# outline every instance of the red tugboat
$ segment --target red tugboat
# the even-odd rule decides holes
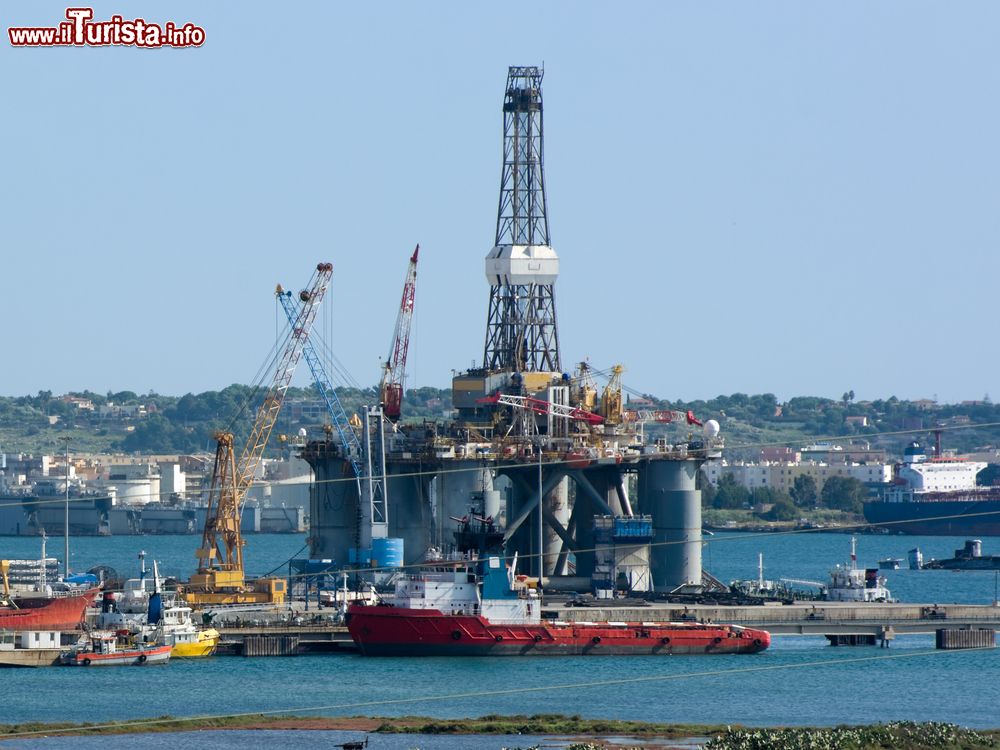
[[[541,620],[541,602],[535,591],[522,584],[498,556],[479,561],[466,558],[433,562],[416,574],[404,576],[397,583],[392,601],[371,606],[355,605],[348,609],[348,629],[363,655],[429,656],[612,655],[726,654],[748,654],[762,651],[770,645],[770,634],[766,631],[735,626],[681,622],[582,622]]]

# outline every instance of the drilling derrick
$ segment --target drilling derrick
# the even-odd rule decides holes
[[[539,67],[509,67],[504,105],[503,164],[494,247],[486,257],[486,277],[491,286],[483,369],[489,372],[557,372],[561,370],[557,334],[554,287],[559,268],[558,257],[550,245],[545,196],[543,161],[543,113],[541,84],[543,73]]]
[[[543,159],[543,72],[539,66],[509,67],[503,99],[502,167],[494,244],[484,263],[490,293],[482,361],[453,374],[451,396],[454,419],[409,425],[398,423],[368,456],[385,456],[384,469],[353,472],[345,456],[351,455],[330,439],[310,442],[302,454],[317,473],[310,500],[311,556],[351,567],[375,563],[378,544],[402,540],[406,563],[419,562],[427,548],[443,549],[453,539],[446,518],[460,522],[460,545],[487,547],[485,540],[469,540],[472,518],[502,538],[506,555],[520,554],[547,588],[609,593],[626,581],[629,592],[702,591],[705,585],[701,562],[701,500],[696,479],[702,462],[719,455],[718,424],[707,420],[700,436],[688,428],[703,426],[692,412],[639,407],[648,403],[627,404],[620,365],[605,373],[581,362],[573,376],[561,368],[554,291],[560,260],[552,246],[547,213]],[[380,390],[387,422],[398,420],[413,282],[408,274],[394,338]],[[357,474],[384,479],[382,517],[353,480]],[[608,386],[599,389],[594,375],[608,378]],[[658,423],[648,441],[644,426]],[[356,530],[371,527],[371,534],[363,538]],[[373,509],[362,517],[357,507]]]

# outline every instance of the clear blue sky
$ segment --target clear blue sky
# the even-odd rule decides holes
[[[669,398],[693,399],[737,392],[796,395],[962,399],[1000,396],[1000,348],[995,341],[1000,229],[1000,6],[987,2],[526,3],[152,3],[96,3],[94,16],[197,23],[207,31],[201,49],[12,49],[5,35],[10,25],[55,25],[67,6],[48,2],[3,3],[0,52],[2,167],[2,395],[75,389],[198,392],[252,379],[275,340],[274,284],[301,287],[319,259],[334,262],[334,279],[320,329],[358,382],[375,383],[389,343],[408,255],[417,241],[422,248],[408,385],[447,386],[452,372],[482,358],[488,295],[482,262],[492,243],[500,172],[501,102],[508,64],[545,64],[546,172],[552,241],[563,262],[556,292],[564,368],[585,357],[598,369],[624,363],[627,386]]]

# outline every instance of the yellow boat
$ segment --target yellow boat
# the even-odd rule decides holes
[[[165,608],[157,625],[156,642],[172,645],[172,657],[187,658],[198,658],[210,656],[215,653],[220,637],[219,632],[213,628],[201,629],[194,625],[191,616],[192,608],[184,606],[175,606]]]
[[[173,657],[184,658],[197,658],[210,656],[214,654],[217,648],[220,637],[219,633],[214,627],[203,630],[197,630],[192,640],[187,634],[179,634],[175,637],[171,653]]]

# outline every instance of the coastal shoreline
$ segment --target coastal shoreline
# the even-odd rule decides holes
[[[794,739],[799,743],[824,736],[849,735],[857,747],[948,747],[954,749],[996,747],[1000,742],[1000,729],[971,731],[950,724],[904,722],[889,724],[825,727],[748,727],[733,725],[676,724],[584,718],[554,714],[501,716],[489,715],[466,719],[437,719],[417,716],[389,717],[348,716],[336,717],[256,714],[252,715],[180,718],[167,716],[114,723],[29,723],[0,725],[0,741],[35,737],[148,734],[206,731],[346,731],[368,734],[556,736],[580,745],[608,748],[633,747],[632,742],[656,741],[657,747],[670,747],[663,742],[680,741],[686,748],[693,742],[711,742],[724,750],[730,747],[745,747],[745,740],[764,741],[768,747],[773,741]],[[946,745],[939,744],[946,737]]]

